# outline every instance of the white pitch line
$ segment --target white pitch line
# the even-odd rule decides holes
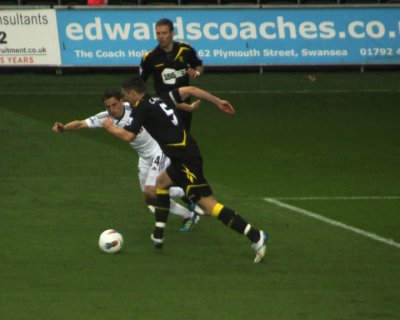
[[[394,247],[400,249],[400,243],[395,242],[393,239],[387,239],[373,233],[362,230],[357,228],[329,218],[323,216],[313,212],[297,207],[288,204],[272,198],[264,198],[265,201],[275,205],[306,216],[322,221],[329,224],[355,233],[366,237],[376,241],[381,242]]]
[[[316,196],[312,197],[276,197],[272,199],[279,200],[297,200],[301,201],[306,200],[399,200],[400,196]]]

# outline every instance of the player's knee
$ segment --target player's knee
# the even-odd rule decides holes
[[[209,216],[211,216],[212,212],[212,208],[211,208],[207,206],[202,206],[201,204],[197,203],[196,204],[204,213],[204,215]]]
[[[144,192],[143,190],[144,198],[145,202],[148,204],[154,204],[157,198],[155,190],[155,188],[153,187],[147,188],[149,187],[145,187]]]
[[[205,215],[210,216],[212,215],[214,207],[219,203],[211,196],[207,196],[209,197],[204,197],[200,198],[197,202],[197,205],[203,210]]]

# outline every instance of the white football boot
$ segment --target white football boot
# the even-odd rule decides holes
[[[255,250],[256,254],[254,261],[254,263],[258,263],[263,260],[263,259],[265,256],[267,246],[268,238],[268,233],[261,230],[260,233],[260,238],[258,242],[252,244],[252,248]]]

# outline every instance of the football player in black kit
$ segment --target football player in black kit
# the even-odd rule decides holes
[[[176,106],[185,99],[190,96],[209,101],[214,104],[221,110],[231,115],[235,111],[230,103],[196,87],[188,86],[175,89],[169,93],[160,97],[153,97],[147,93],[145,83],[141,77],[133,77],[123,81],[122,88],[124,99],[134,106],[132,113],[132,121],[123,128],[119,128],[114,125],[112,119],[107,119],[102,126],[111,133],[129,143],[134,140],[143,126],[153,137],[158,143],[163,151],[171,159],[171,164],[157,177],[156,186],[157,197],[155,215],[155,228],[151,236],[154,246],[161,249],[164,241],[164,230],[168,219],[170,201],[168,189],[174,185],[180,186],[185,192],[187,197],[200,206],[203,210],[205,215],[215,217],[232,229],[246,236],[251,242],[256,254],[254,262],[258,263],[264,258],[268,239],[268,235],[266,231],[256,229],[249,224],[235,211],[221,204],[214,198],[212,190],[203,174],[203,160],[197,143],[183,125],[181,119],[176,113]]]
[[[155,26],[157,40],[159,44],[152,50],[146,53],[143,57],[140,64],[139,73],[142,79],[146,81],[152,74],[153,78],[156,95],[160,95],[169,92],[173,89],[189,85],[189,79],[198,77],[203,73],[204,69],[202,65],[202,61],[198,58],[195,50],[188,43],[173,41],[174,34],[173,23],[170,19],[160,19]],[[177,111],[181,117],[187,130],[190,132],[192,113],[187,111],[178,109]],[[189,99],[184,102],[190,102]]]

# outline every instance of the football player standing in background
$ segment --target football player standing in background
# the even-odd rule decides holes
[[[154,82],[154,88],[157,95],[169,92],[174,89],[189,85],[189,79],[198,77],[203,73],[204,69],[202,65],[202,60],[199,59],[194,48],[184,42],[173,41],[174,33],[173,21],[165,18],[157,21],[155,28],[158,46],[145,54],[141,60],[139,74],[145,82],[152,74]],[[179,109],[178,112],[187,130],[190,131],[192,117],[192,113],[184,110]],[[190,103],[190,99],[183,102]]]

